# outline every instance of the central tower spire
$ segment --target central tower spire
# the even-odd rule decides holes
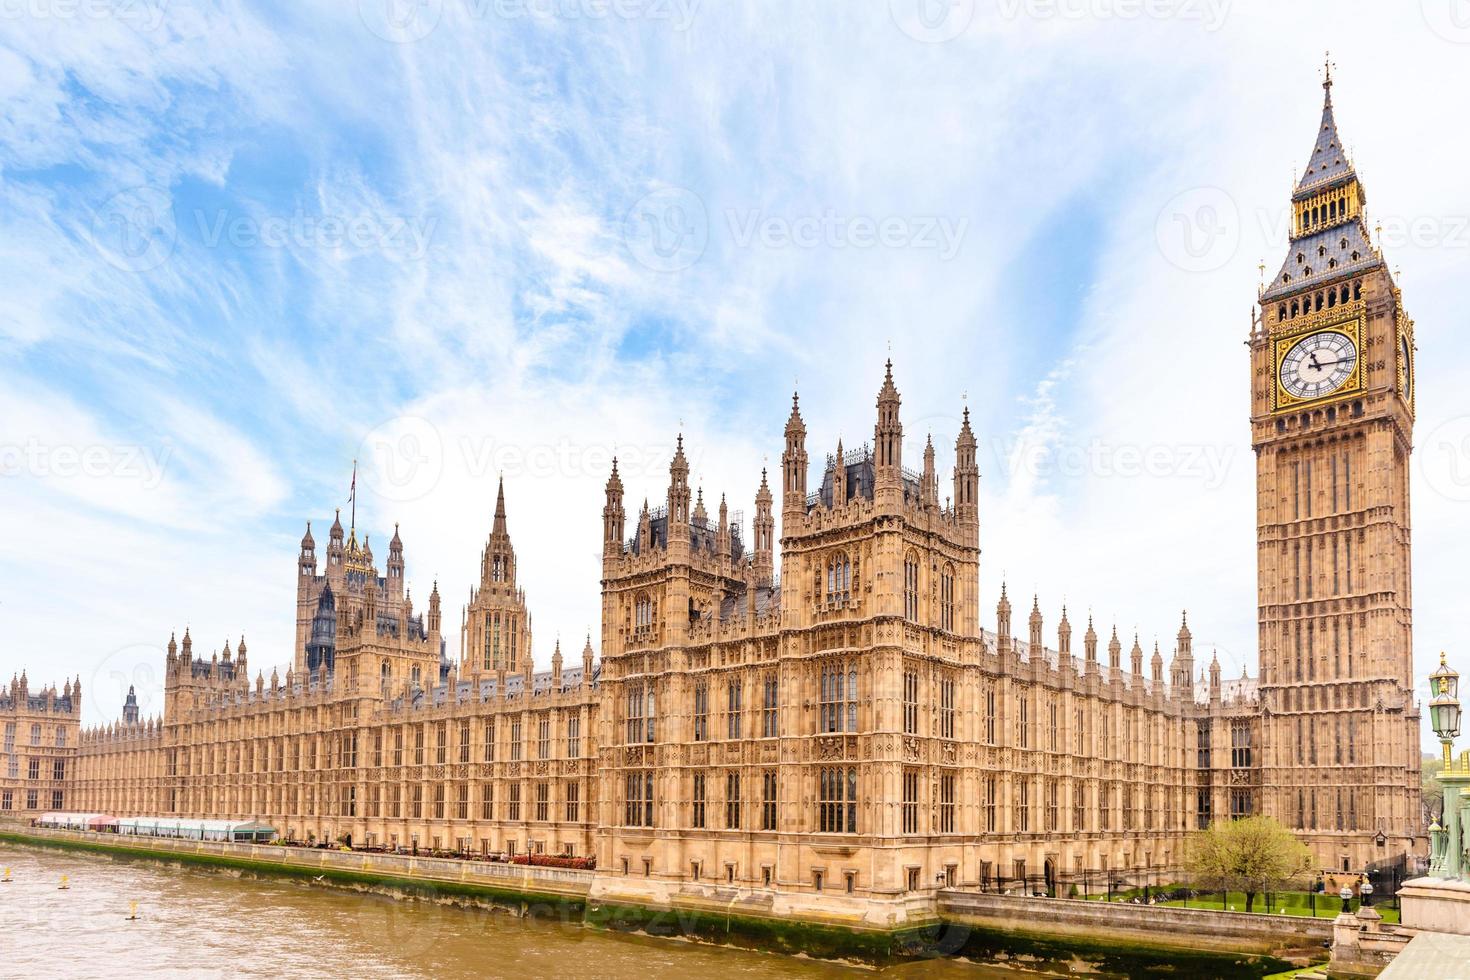
[[[902,425],[900,419],[901,400],[893,379],[891,358],[885,363],[885,377],[877,399],[877,417],[874,433],[874,501],[879,506],[898,507],[900,500],[902,475],[901,464],[902,442]]]

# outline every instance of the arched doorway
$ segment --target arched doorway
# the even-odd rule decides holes
[[[1052,898],[1057,897],[1055,864],[1053,858],[1047,858],[1044,863],[1045,892],[1047,897]]]

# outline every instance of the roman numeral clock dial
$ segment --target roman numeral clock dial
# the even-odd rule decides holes
[[[1342,388],[1352,375],[1358,359],[1358,350],[1352,339],[1345,334],[1334,331],[1322,331],[1303,338],[1291,347],[1281,361],[1279,377],[1282,388],[1295,399],[1310,400],[1329,395]]]

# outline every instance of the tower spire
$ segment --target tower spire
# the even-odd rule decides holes
[[[506,518],[503,473],[499,478],[495,511],[492,532],[498,534],[506,534]]]
[[[894,383],[891,358],[885,362],[885,377],[877,398],[877,417],[874,430],[875,501],[886,492],[894,498],[890,503],[896,503],[901,484],[902,428],[900,418],[901,399]]]
[[[1262,322],[1274,326],[1300,314],[1321,309],[1318,290],[1324,286],[1335,286],[1342,278],[1372,271],[1383,265],[1379,250],[1372,244],[1364,219],[1366,195],[1336,125],[1332,94],[1332,65],[1330,57],[1324,61],[1322,110],[1309,159],[1293,190],[1291,244],[1277,274],[1266,282],[1260,297]],[[1333,289],[1333,303],[1346,301],[1346,294]]]

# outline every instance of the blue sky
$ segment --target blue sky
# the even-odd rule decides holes
[[[1169,649],[1185,606],[1199,646],[1218,648],[1228,673],[1255,666],[1254,515],[1244,342],[1259,271],[1282,260],[1287,197],[1313,143],[1323,48],[1334,51],[1338,116],[1418,325],[1420,382],[1415,498],[1417,655],[1420,675],[1455,638],[1459,548],[1470,525],[1463,279],[1470,247],[1465,135],[1444,107],[1470,80],[1470,15],[1454,0],[1418,4],[1161,2],[1145,17],[1127,3],[978,0],[788,4],[702,0],[395,0],[247,5],[121,0],[76,9],[24,0],[0,15],[0,542],[0,667],[41,681],[81,675],[92,721],[113,716],[129,683],[157,710],[163,644],[188,624],[205,650],[245,634],[257,668],[290,660],[295,550],[306,519],[327,525],[361,459],[359,526],[384,542],[399,522],[419,605],[437,575],[452,623],[472,581],[502,471],[541,663],[559,635],[576,644],[597,623],[601,487],[616,452],[632,499],[662,498],[674,434],[682,428],[706,496],[750,513],[761,465],[776,465],[792,385],[799,385],[814,455],[869,438],[884,358],[893,356],[913,464],[931,430],[946,474],[962,406],[969,405],[982,443],[982,605],[992,610],[1004,574],[1015,596],[1040,592],[1050,635],[1061,605]]]

